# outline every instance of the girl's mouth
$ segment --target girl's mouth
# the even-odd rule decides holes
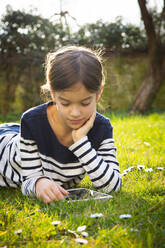
[[[82,123],[83,120],[81,119],[79,120],[70,120],[68,121],[72,124],[78,124]]]

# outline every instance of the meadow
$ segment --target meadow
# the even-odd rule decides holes
[[[117,157],[119,162],[122,176],[122,187],[119,193],[110,193],[114,198],[107,200],[93,200],[77,202],[60,201],[47,205],[36,199],[31,199],[22,195],[19,189],[0,188],[0,247],[50,247],[87,247],[98,248],[102,247],[129,248],[161,248],[165,247],[165,155],[165,112],[159,113],[151,113],[144,115],[129,116],[128,114],[118,114],[105,112],[105,115],[110,118],[113,128],[115,143],[118,149],[118,153]],[[87,175],[85,178],[77,187],[93,188]],[[20,122],[17,115],[3,119],[2,117],[0,122],[12,121]],[[101,214],[92,219],[91,214]],[[121,215],[127,215],[122,219]]]

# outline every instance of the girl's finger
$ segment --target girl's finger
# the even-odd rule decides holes
[[[92,127],[96,116],[96,112],[94,112],[89,119],[87,123],[90,127]]]
[[[60,191],[57,185],[55,185],[52,187],[52,191],[56,198],[56,199],[60,200],[64,200],[65,199],[63,195]]]
[[[52,200],[54,196],[53,195],[50,190],[45,190],[47,191],[43,191],[43,192],[38,194],[37,197],[39,199],[46,203],[50,203]]]
[[[96,117],[96,109],[92,115],[92,118],[95,119]]]
[[[69,194],[68,191],[67,191],[62,187],[59,185],[58,184],[59,189],[61,192],[62,193],[65,195],[68,195]]]
[[[57,200],[57,198],[53,191],[51,190],[50,189],[47,193],[48,196],[51,201],[51,202]]]
[[[42,198],[39,198],[45,203],[50,203],[51,201],[51,200],[47,195],[43,195],[45,196],[42,196]]]

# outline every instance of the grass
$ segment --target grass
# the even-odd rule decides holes
[[[111,120],[114,130],[115,143],[118,148],[118,158],[120,165],[121,173],[130,166],[135,166],[134,170],[122,177],[122,190],[118,193],[112,193],[113,199],[101,201],[77,202],[69,202],[61,201],[48,205],[42,203],[36,199],[30,199],[22,195],[20,191],[16,189],[0,188],[0,247],[86,247],[91,247],[140,248],[161,248],[165,247],[165,227],[164,223],[165,217],[165,193],[164,180],[165,170],[158,170],[157,167],[165,167],[165,134],[164,130],[165,124],[165,113],[152,113],[145,116],[138,115],[134,116],[106,113]],[[83,237],[81,233],[77,231],[77,227],[86,225],[86,231],[90,235],[84,239],[88,240],[88,244],[81,245],[75,242],[75,238],[79,237]],[[79,186],[93,188],[87,176],[86,176]],[[145,170],[138,170],[136,165],[143,165],[147,168],[152,168],[153,172],[145,172]],[[96,219],[89,216],[94,213],[102,213],[103,217]],[[120,214],[131,214],[132,217],[128,219],[120,219]],[[55,226],[50,223],[56,220],[62,221],[59,225]],[[18,120],[13,118],[12,121]]]

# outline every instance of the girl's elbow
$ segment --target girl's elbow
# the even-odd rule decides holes
[[[114,179],[111,181],[105,186],[104,186],[101,188],[102,192],[107,193],[116,192],[120,191],[121,187],[121,182],[122,184],[120,173],[116,173],[115,179]]]
[[[121,188],[122,182],[121,176],[119,174],[119,179],[117,180],[119,180],[117,185],[114,189],[115,192],[119,192]]]

